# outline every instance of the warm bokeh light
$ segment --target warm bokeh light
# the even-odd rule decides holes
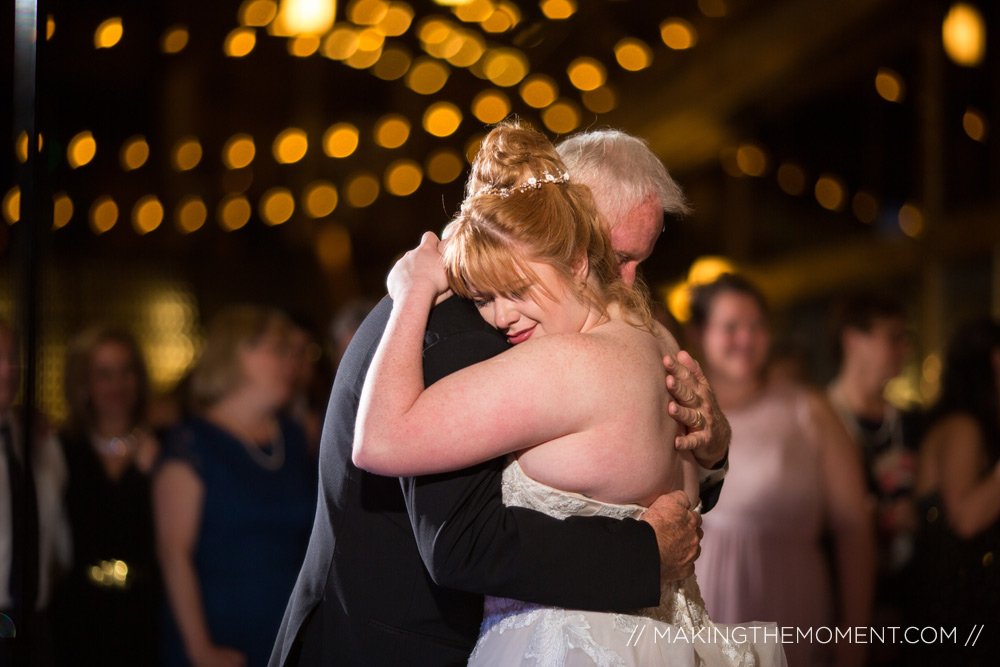
[[[687,283],[682,281],[670,288],[666,297],[667,308],[673,316],[679,323],[683,324],[689,321],[691,316],[690,307],[691,296],[690,291],[690,287]]]
[[[404,35],[411,25],[414,14],[413,9],[406,2],[390,2],[383,18],[376,26],[385,36],[393,37]]]
[[[975,66],[981,63],[985,55],[986,47],[986,27],[982,15],[976,7],[967,3],[959,2],[952,5],[942,25],[942,38],[945,50],[951,60],[961,66]]]
[[[585,106],[591,111],[595,113],[608,113],[617,107],[617,95],[613,87],[609,85],[604,85],[594,90],[583,92],[581,98]]]
[[[293,196],[287,188],[275,187],[266,191],[261,197],[259,205],[259,213],[263,221],[270,226],[282,224],[290,219],[294,212],[295,204]]]
[[[496,90],[483,90],[473,99],[471,107],[474,116],[482,122],[489,124],[495,124],[502,120],[511,112],[511,104],[509,98],[503,92]]]
[[[314,181],[305,188],[302,198],[302,206],[306,215],[312,218],[321,218],[330,215],[335,209],[338,203],[338,195],[336,187],[332,183],[325,181]]]
[[[239,9],[238,14],[238,20],[241,25],[255,27],[264,27],[271,23],[276,17],[278,10],[277,3],[272,0],[244,0]]]
[[[455,56],[461,49],[466,39],[467,32],[462,29],[449,26],[449,30],[440,34],[444,35],[444,39],[436,40],[440,33],[434,33],[435,41],[427,41],[422,44],[425,51],[430,55],[436,58],[443,59],[449,59]]]
[[[921,235],[924,229],[924,217],[922,212],[915,204],[907,203],[900,208],[898,215],[898,223],[901,230],[908,236],[912,238],[916,238]]]
[[[161,39],[160,48],[163,53],[170,54],[174,54],[183,50],[187,45],[189,41],[189,33],[187,28],[182,25],[175,25],[166,29]]]
[[[384,18],[388,11],[389,3],[384,0],[354,0],[347,6],[347,14],[349,19],[356,24],[361,25],[375,25],[380,23]]]
[[[831,211],[839,211],[843,210],[846,199],[846,189],[842,181],[838,176],[831,174],[823,174],[817,181],[814,188],[814,194],[818,203],[824,208]]]
[[[381,57],[382,47],[380,46],[373,50],[369,51],[361,49],[361,43],[362,35],[359,33],[359,47],[357,51],[345,59],[344,63],[355,69],[366,69],[376,64]]]
[[[142,135],[135,135],[124,142],[121,149],[119,157],[122,168],[127,171],[135,170],[143,166],[147,162],[150,151],[149,146],[145,139]]]
[[[552,132],[559,134],[565,134],[573,131],[579,127],[581,120],[581,113],[579,107],[573,101],[566,99],[560,99],[541,112],[542,120],[546,127]]]
[[[374,140],[377,145],[387,148],[393,149],[402,146],[409,138],[411,127],[410,123],[404,116],[397,114],[387,114],[379,119],[376,123],[374,129]]]
[[[280,133],[273,142],[272,151],[276,161],[281,164],[288,164],[298,162],[306,155],[308,148],[308,141],[306,133],[301,129],[292,127],[285,130]]]
[[[424,46],[428,45],[439,44],[445,41],[455,28],[453,23],[439,16],[431,15],[421,20],[416,29],[417,37]]]
[[[901,102],[905,95],[905,86],[901,76],[896,72],[888,68],[879,68],[876,76],[875,83],[876,89],[879,95],[884,99],[891,102]]]
[[[622,68],[629,71],[639,71],[650,66],[652,62],[653,54],[652,49],[644,42],[638,39],[629,37],[621,40],[615,45],[614,50],[617,61]]]
[[[412,90],[420,94],[429,95],[436,93],[444,86],[449,77],[450,71],[447,65],[432,58],[422,56],[415,60],[405,78],[406,85]]]
[[[46,41],[51,40],[55,32],[56,24],[53,16],[50,13],[46,18]]]
[[[95,31],[94,36],[94,40],[95,48],[99,49],[104,48],[111,48],[119,43],[123,35],[123,30],[122,19],[119,17],[112,17],[102,22]]]
[[[371,205],[377,198],[380,190],[379,181],[374,175],[368,172],[360,172],[355,174],[349,179],[345,189],[345,198],[348,204],[355,208],[362,208]]]
[[[163,219],[164,213],[163,206],[155,195],[148,195],[139,199],[133,207],[132,216],[132,223],[134,228],[140,235],[144,235],[158,228]]]
[[[422,181],[423,174],[420,166],[412,160],[402,159],[394,162],[387,167],[384,178],[384,184],[386,191],[395,196],[408,196],[418,189]]]
[[[16,156],[19,162],[23,163],[27,162],[28,156],[28,134],[23,130],[18,136],[15,143],[15,150]],[[37,149],[40,153],[44,145],[43,134],[38,134],[38,140]]]
[[[196,231],[203,226],[207,218],[207,208],[203,201],[198,197],[194,196],[189,196],[182,200],[178,205],[175,211],[175,224],[185,234]]]
[[[176,144],[172,153],[172,164],[175,170],[180,171],[185,171],[193,169],[200,163],[202,156],[202,148],[198,140],[192,137],[188,137],[180,140]]]
[[[725,0],[698,0],[698,6],[703,15],[709,18],[724,18],[727,14],[727,10]]]
[[[454,66],[459,67],[470,67],[477,63],[482,57],[486,50],[486,43],[484,38],[477,33],[470,31],[466,31],[462,32],[461,47],[453,54],[447,58],[447,61]]]
[[[462,114],[458,107],[449,102],[437,102],[429,107],[424,113],[422,121],[424,129],[429,133],[438,137],[450,136],[457,130],[462,121]]]
[[[495,85],[503,87],[510,87],[519,84],[529,72],[530,65],[526,56],[520,50],[506,47],[490,49],[484,54],[482,61],[484,75]]]
[[[64,192],[60,192],[53,195],[53,229],[60,229],[65,226],[71,221],[74,211],[74,206],[70,197]]]
[[[548,19],[557,20],[562,20],[571,17],[577,10],[577,5],[575,0],[542,0],[539,4],[541,10]]]
[[[318,233],[316,243],[317,256],[321,265],[328,271],[341,271],[347,268],[350,264],[352,254],[350,235],[347,229],[339,225],[329,225],[323,227]]]
[[[580,57],[571,62],[567,69],[567,73],[571,83],[580,90],[585,91],[593,90],[605,84],[606,78],[606,71],[602,63],[592,58],[586,57]]]
[[[227,169],[239,169],[248,166],[253,160],[255,156],[255,144],[253,138],[247,134],[235,134],[227,141],[222,150],[222,160]]]
[[[737,164],[740,170],[745,174],[754,177],[758,177],[763,176],[767,169],[767,159],[766,155],[761,147],[752,143],[748,143],[738,147],[736,155]]]
[[[96,153],[96,141],[90,131],[82,131],[74,136],[67,145],[67,160],[71,168],[77,168],[85,165],[92,161]]]
[[[804,171],[799,165],[786,162],[779,166],[777,173],[777,181],[780,188],[786,193],[793,196],[801,195],[805,191],[806,185],[806,176]]]
[[[18,186],[14,186],[6,193],[2,201],[2,209],[4,217],[9,225],[13,225],[20,220],[20,206],[21,194]]]
[[[727,146],[720,150],[719,158],[720,163],[725,173],[734,178],[743,178],[745,175],[739,167],[736,157],[737,155],[737,149],[733,146]]]
[[[732,261],[724,257],[718,256],[704,256],[697,259],[691,266],[688,273],[687,280],[688,286],[694,286],[712,283],[720,276],[727,273],[736,273],[736,268]]]
[[[366,52],[380,52],[385,43],[385,36],[380,32],[373,28],[367,28],[358,33],[358,50]]]
[[[324,40],[322,46],[323,55],[330,59],[339,60],[344,60],[350,57],[357,52],[359,44],[359,31],[350,26],[337,26],[330,32]]]
[[[372,68],[372,73],[379,78],[383,80],[390,81],[396,80],[404,76],[408,71],[412,61],[412,57],[408,49],[400,45],[391,45],[384,48],[379,59]]]
[[[109,196],[105,195],[94,201],[90,209],[90,224],[92,231],[97,234],[102,234],[113,228],[117,221],[118,217],[118,207],[114,200]]]
[[[471,136],[467,141],[465,145],[465,154],[467,162],[471,164],[474,160],[480,149],[485,136],[483,133],[478,133]]]
[[[426,172],[429,179],[437,183],[443,184],[450,183],[457,179],[462,173],[464,166],[461,156],[451,149],[445,148],[434,151],[428,158],[426,162]]]
[[[874,196],[869,193],[862,191],[858,191],[852,199],[852,210],[856,218],[860,221],[867,224],[872,224],[877,218],[879,210],[878,202]]]
[[[454,5],[453,12],[461,21],[468,23],[486,21],[495,10],[494,3],[490,0],[459,0],[448,3]],[[440,2],[437,4],[446,4]]]
[[[320,37],[316,35],[309,34],[290,38],[287,43],[287,48],[290,55],[297,57],[307,57],[316,53],[320,46]]]
[[[551,104],[558,96],[558,87],[555,81],[546,75],[542,74],[533,74],[523,80],[519,88],[519,92],[523,100],[530,106],[536,108],[543,108]]]
[[[988,135],[988,120],[983,112],[973,107],[969,107],[963,116],[963,129],[970,138],[981,143],[985,143]]]
[[[359,131],[354,125],[347,123],[336,123],[328,128],[324,135],[323,142],[324,151],[329,157],[338,158],[342,158],[352,155],[357,148],[359,141]]]
[[[674,50],[684,50],[693,47],[697,41],[697,34],[693,26],[685,20],[680,18],[670,18],[661,23],[660,28],[661,38],[665,45]]]
[[[520,11],[516,5],[506,0],[501,0],[496,6],[495,10],[486,20],[479,22],[484,31],[491,33],[500,33],[508,31],[517,25],[521,19]]]
[[[232,30],[227,36],[223,45],[223,50],[226,55],[232,57],[243,57],[249,54],[254,48],[256,44],[256,31],[252,28],[240,27]]]
[[[294,35],[307,34],[322,34],[329,30],[334,23],[336,6],[335,0],[281,0],[279,8],[279,18],[284,28]]]
[[[246,225],[250,218],[251,214],[251,207],[248,200],[243,195],[229,195],[220,202],[217,213],[220,226],[226,231],[234,231],[239,229]]]

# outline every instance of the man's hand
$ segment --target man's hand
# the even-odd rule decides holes
[[[667,372],[666,385],[674,400],[668,406],[668,413],[685,428],[685,433],[680,433],[674,441],[677,450],[691,450],[699,464],[706,468],[711,468],[721,461],[728,450],[731,437],[731,429],[699,364],[686,351],[680,351],[676,358],[669,356],[663,358]]]
[[[690,511],[690,501],[683,491],[679,490],[658,498],[643,514],[642,519],[650,524],[656,533],[657,543],[659,549],[661,582],[675,581],[691,575],[694,571],[694,562],[700,554],[700,541],[703,535],[700,515]]]

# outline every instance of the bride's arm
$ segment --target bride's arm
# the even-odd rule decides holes
[[[447,287],[435,237],[428,233],[418,248],[407,254],[390,275],[389,284],[394,303],[390,318],[365,380],[358,413],[353,452],[354,464],[373,473],[394,476],[414,476],[459,469],[584,429],[589,423],[600,393],[590,377],[594,364],[587,363],[588,345],[580,336],[547,336],[449,376],[424,390],[421,354],[427,318],[435,296]]]

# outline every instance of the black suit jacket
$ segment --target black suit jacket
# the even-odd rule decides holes
[[[374,309],[357,332],[338,369],[325,422],[320,452],[320,497],[309,547],[280,629],[270,665],[464,665],[475,642],[482,617],[483,593],[567,607],[598,610],[639,608],[659,604],[659,559],[654,531],[644,521],[573,517],[563,522],[526,509],[504,507],[501,495],[502,458],[454,473],[405,479],[380,477],[358,469],[351,460],[356,412],[365,375],[388,320],[392,302],[386,298]],[[425,337],[424,370],[426,383],[506,350],[506,340],[484,322],[471,303],[452,297],[432,310]]]

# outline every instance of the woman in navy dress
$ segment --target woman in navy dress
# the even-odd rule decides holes
[[[232,307],[219,314],[210,327],[202,358],[192,377],[192,396],[203,408],[166,437],[162,463],[154,480],[154,504],[159,552],[170,610],[164,634],[164,662],[168,665],[265,666],[307,546],[315,504],[316,473],[307,456],[305,438],[299,426],[279,415],[291,395],[294,370],[288,347],[289,322],[281,312],[252,307]]]

